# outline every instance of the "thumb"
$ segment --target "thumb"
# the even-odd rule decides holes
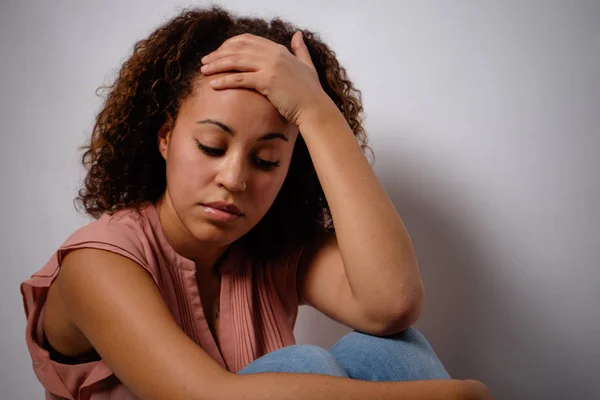
[[[295,56],[299,58],[303,62],[309,66],[314,70],[314,65],[313,65],[309,51],[304,42],[302,32],[298,30],[293,36],[291,40],[291,47]]]

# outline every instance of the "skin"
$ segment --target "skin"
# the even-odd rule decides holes
[[[159,135],[159,149],[167,163],[167,189],[157,206],[166,237],[178,253],[195,261],[200,274],[210,270],[229,245],[246,233],[260,221],[274,201],[283,183],[290,165],[293,149],[298,133],[298,128],[284,119],[265,97],[254,91],[242,89],[216,90],[207,84],[207,78],[199,78],[193,93],[184,100],[174,126],[170,131],[165,124]],[[237,205],[245,215],[230,223],[215,222],[199,203],[209,203],[215,201],[223,201]],[[233,131],[233,135],[214,123],[198,123],[208,119],[225,125]],[[263,136],[270,133],[280,133],[267,140]],[[221,151],[205,150],[198,145]],[[278,167],[267,164],[277,161]]]
[[[320,85],[316,71],[300,33],[296,33],[292,39],[293,55],[284,47],[261,37],[245,34],[226,40],[220,48],[203,58],[202,74],[212,75],[209,84],[218,89],[247,88],[255,90],[267,98],[287,120],[298,126],[307,147],[329,205],[337,235],[317,239],[307,259],[302,260],[299,267],[301,279],[300,290],[303,300],[337,321],[367,333],[387,335],[399,332],[412,325],[418,318],[423,307],[424,290],[413,245],[403,222],[369,164],[344,117]],[[228,71],[232,74],[221,76],[214,75]]]
[[[249,35],[232,38],[204,60],[203,75],[218,79],[208,87],[199,82],[198,91],[185,102],[172,130],[165,126],[159,133],[158,146],[167,163],[168,190],[159,203],[161,220],[169,241],[180,254],[195,260],[201,272],[213,264],[231,242],[245,233],[264,215],[282,184],[289,162],[298,127],[307,145],[331,208],[338,235],[318,240],[300,266],[300,294],[303,300],[349,326],[374,334],[390,334],[408,327],[419,314],[422,302],[422,285],[410,240],[398,215],[369,166],[343,117],[321,88],[301,36],[297,33],[292,40],[293,55],[281,46]],[[82,249],[70,253],[64,258],[60,273],[51,288],[46,305],[45,327],[49,340],[60,351],[70,356],[86,346],[94,348],[119,379],[141,399],[332,399],[491,399],[484,385],[475,381],[370,382],[310,374],[270,373],[240,376],[224,370],[185,334],[173,320],[151,278],[134,261],[102,250]],[[235,201],[246,216],[229,225],[214,224],[195,203],[217,200]],[[280,167],[274,172],[257,171],[251,163],[255,155],[280,158]],[[204,117],[221,119],[237,132],[233,138],[208,125],[199,128],[195,122]],[[194,146],[194,138],[228,149],[219,157],[208,157]],[[256,138],[274,130],[290,136],[288,142],[270,142],[267,150]],[[258,93],[237,90],[250,88]],[[193,250],[201,244],[202,253]],[[242,73],[225,73],[233,69]]]
[[[209,327],[216,342],[220,344],[219,311],[218,300],[221,288],[221,279],[213,267],[229,245],[246,233],[259,222],[271,206],[284,182],[291,161],[294,145],[299,132],[297,127],[286,120],[265,97],[255,91],[243,89],[217,90],[208,85],[207,80],[201,76],[197,80],[193,93],[183,101],[174,126],[164,125],[159,134],[159,149],[166,162],[167,180],[167,189],[157,205],[162,227],[166,237],[176,252],[195,262],[202,303]],[[242,212],[242,216],[231,222],[214,221],[203,205],[216,201],[222,201],[235,204]]]

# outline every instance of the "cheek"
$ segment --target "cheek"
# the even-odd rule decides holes
[[[254,188],[253,195],[256,201],[265,212],[270,206],[276,197],[283,184],[286,175],[282,173],[280,174],[275,173],[273,174],[262,174],[254,179]]]
[[[167,176],[170,192],[177,192],[181,195],[186,196],[197,196],[199,189],[204,186],[210,181],[213,167],[210,161],[200,155],[196,149],[173,148],[167,163]]]

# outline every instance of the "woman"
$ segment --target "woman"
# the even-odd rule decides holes
[[[331,51],[312,33],[283,22],[234,17],[217,8],[186,11],[137,44],[131,57],[125,62],[99,114],[83,162],[90,168],[78,200],[96,221],[78,230],[62,245],[42,269],[21,285],[28,320],[27,339],[36,374],[50,399],[314,399],[485,398],[488,392],[479,382],[451,380],[425,339],[410,326],[419,316],[423,302],[423,289],[412,245],[400,219],[365,158],[366,139],[359,117],[362,110],[359,96]],[[308,304],[355,330],[328,349],[294,345],[293,329],[299,304]]]

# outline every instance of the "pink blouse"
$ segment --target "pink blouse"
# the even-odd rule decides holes
[[[151,275],[171,313],[182,330],[227,370],[237,372],[254,360],[267,353],[296,343],[293,333],[299,305],[296,284],[296,271],[302,249],[278,261],[260,268],[255,267],[233,246],[221,266],[220,329],[221,355],[210,331],[204,315],[195,274],[194,262],[178,255],[168,242],[162,230],[156,207],[150,204],[139,212],[131,209],[119,211],[111,216],[107,214],[74,232],[41,269],[20,285],[27,319],[26,342],[32,359],[34,372],[46,391],[46,399],[98,400],[133,399],[137,398],[114,375],[102,360],[72,365],[62,364],[50,359],[49,354],[43,347],[43,324],[44,306],[49,287],[58,273],[63,259],[67,252],[74,249],[91,248],[107,250],[126,257],[136,262]]]

